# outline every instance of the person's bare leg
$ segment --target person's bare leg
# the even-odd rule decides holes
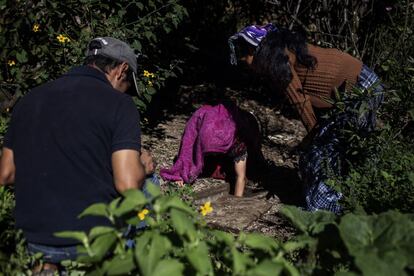
[[[247,165],[247,161],[246,159],[244,160],[240,160],[237,162],[235,162],[234,167],[236,175],[236,177],[235,190],[234,195],[238,197],[242,197],[244,192],[245,186],[247,181],[246,174]]]

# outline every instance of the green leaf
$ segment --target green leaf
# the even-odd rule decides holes
[[[125,199],[123,200],[129,200],[134,202],[137,204],[146,204],[147,202],[147,200],[144,194],[141,190],[137,189],[130,189],[125,191],[121,194],[123,195]]]
[[[153,87],[149,87],[148,86],[147,91],[149,95],[153,95],[156,94],[157,90]],[[149,100],[147,99],[149,101],[152,99],[150,98]]]
[[[141,272],[144,275],[154,275],[153,272],[157,265],[162,259],[169,251],[171,249],[172,245],[168,238],[160,235],[157,233],[153,232],[140,237],[136,240],[137,246],[135,251],[135,255],[138,261]]]
[[[159,198],[161,199],[156,202],[159,204],[160,212],[164,212],[168,210],[169,209],[177,209],[182,211],[185,212],[190,215],[194,215],[194,210],[190,207],[178,197],[176,196],[172,196],[174,197],[167,197]]]
[[[142,46],[139,40],[134,40],[134,41],[131,46],[134,50],[135,49],[140,52],[142,50]],[[140,4],[142,5],[143,4],[139,3]]]
[[[118,207],[120,202],[123,198],[121,197],[117,197],[116,199],[112,200],[108,207],[109,207],[110,212],[112,212]]]
[[[27,54],[28,53],[24,50],[23,50],[20,52],[16,53],[16,58],[19,63],[24,63],[28,61]]]
[[[117,255],[112,259],[103,263],[103,271],[107,273],[104,275],[125,275],[134,270],[136,266],[135,267],[132,251],[127,251],[127,253],[123,255]]]
[[[148,92],[149,87],[148,89],[147,87],[147,93],[144,93],[143,95],[146,101],[149,103],[151,102],[152,97]]]
[[[124,198],[117,208],[113,209],[113,214],[118,217],[135,210],[136,211],[140,209],[146,204],[149,202],[143,193],[143,192],[137,189],[130,189],[122,193],[124,197]]]
[[[132,211],[137,211],[143,207],[146,204],[147,200],[145,197],[142,200],[138,201],[135,200],[130,198],[126,198],[126,199],[122,201],[119,207],[113,211],[113,213],[116,217],[120,217],[123,215]]]
[[[136,5],[138,8],[138,9],[142,11],[144,7],[144,5],[142,3],[138,2],[137,1]]]
[[[208,275],[213,273],[213,268],[211,260],[209,254],[207,244],[203,241],[202,241],[195,247],[190,249],[186,252],[186,256],[188,260],[195,270],[201,275]]]
[[[234,274],[238,275],[239,274],[244,274],[247,265],[251,262],[247,256],[240,253],[234,246],[231,250],[233,262],[233,270]]]
[[[194,222],[192,221],[188,218],[188,214],[182,211],[177,209],[173,209],[170,213],[172,223],[178,234],[181,235],[188,234],[188,235],[191,241],[195,236],[195,231]]]
[[[283,270],[283,265],[276,263],[273,262],[269,260],[264,260],[264,261],[257,265],[252,269],[248,270],[246,273],[247,276],[266,276],[270,275],[275,276],[280,275]]]
[[[80,255],[79,260],[85,262],[90,262],[94,263],[99,262],[103,259],[108,252],[114,245],[117,240],[115,233],[109,233],[98,236],[90,246],[90,256],[84,256]]]
[[[215,237],[218,240],[225,243],[228,246],[233,246],[234,244],[235,239],[233,235],[229,233],[223,231],[215,230],[212,233]]]
[[[107,205],[103,203],[95,203],[85,209],[78,217],[79,218],[90,215],[91,216],[102,216],[107,217],[108,215],[107,209]]]
[[[282,215],[286,217],[300,230],[304,233],[307,233],[313,235],[320,233],[324,230],[327,225],[331,224],[335,224],[336,215],[334,213],[326,211],[309,212],[301,210],[299,208],[292,206],[284,206],[281,210]]]
[[[153,272],[153,276],[179,276],[183,275],[184,265],[177,260],[173,259],[170,259],[166,260],[162,260],[158,263]]]
[[[295,240],[291,240],[286,242],[282,245],[285,251],[288,252],[293,252],[299,249],[304,249],[307,247],[312,247],[316,245],[317,241],[317,239],[315,238],[313,238],[307,235],[303,235],[296,237],[296,239]]]
[[[160,188],[159,186],[154,184],[154,183],[149,182],[146,187],[150,195],[154,198],[159,197],[161,193]]]
[[[253,233],[249,234],[246,234],[245,238],[244,243],[251,248],[255,249],[259,249],[268,252],[274,252],[277,248],[278,250],[279,246],[277,242],[273,238],[265,236],[261,234]]]
[[[77,240],[84,244],[88,242],[88,238],[85,232],[77,231],[64,231],[62,232],[58,232],[54,234],[54,236],[62,238],[68,238]]]
[[[340,234],[351,256],[355,257],[355,262],[358,268],[362,271],[364,275],[406,275],[405,270],[408,266],[414,266],[414,253],[412,249],[412,244],[414,244],[414,223],[411,217],[394,211],[390,211],[379,215],[372,215],[372,216],[348,214],[343,217],[339,226]]]
[[[89,233],[89,239],[92,240],[101,235],[106,234],[112,232],[116,231],[115,230],[113,227],[103,226],[97,226],[93,228],[92,228],[90,232]]]

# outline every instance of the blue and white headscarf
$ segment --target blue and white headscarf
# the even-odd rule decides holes
[[[248,26],[242,29],[242,30],[230,37],[228,41],[230,49],[230,61],[232,65],[237,65],[237,60],[234,43],[237,39],[242,38],[248,43],[256,48],[262,40],[267,34],[268,32],[273,31],[278,29],[271,23],[268,24],[264,26],[253,25],[249,26]]]

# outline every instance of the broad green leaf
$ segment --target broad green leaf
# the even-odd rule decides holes
[[[28,61],[27,54],[28,53],[24,50],[23,50],[20,52],[16,53],[16,58],[19,63],[24,63]]]
[[[126,275],[130,272],[134,270],[136,266],[135,267],[132,251],[126,251],[128,252],[124,255],[117,255],[112,259],[103,263],[103,270],[104,270],[106,274],[104,275]]]
[[[142,239],[137,239],[137,246],[135,252],[136,259],[138,260],[139,266],[142,274],[146,276],[147,275],[153,275],[153,272],[157,265],[168,252],[172,246],[171,242],[165,237],[158,234],[158,233],[153,232],[147,235],[146,240],[147,238],[147,245],[141,245],[140,243]]]
[[[108,215],[107,209],[107,205],[103,203],[95,203],[85,209],[78,217],[81,218],[85,216],[102,216],[107,217]]]
[[[264,260],[264,261],[255,266],[251,269],[246,272],[246,276],[268,276],[270,275],[275,276],[280,275],[283,270],[283,265],[273,262],[269,260]]]
[[[246,234],[246,236],[244,242],[248,247],[255,249],[259,249],[268,252],[274,252],[275,250],[279,248],[279,246],[275,239],[263,235],[261,234],[253,233],[251,234]]]
[[[143,10],[144,6],[142,3],[138,2],[137,1],[136,6],[137,6],[139,10]]]
[[[414,253],[412,249],[412,244],[414,244],[414,223],[410,216],[393,211],[371,216],[350,214],[344,216],[341,221],[339,227],[340,234],[351,256],[355,257],[355,263],[364,275],[406,275],[405,268],[414,265]]]
[[[240,274],[244,274],[247,265],[251,263],[251,260],[245,255],[240,252],[234,247],[231,250],[232,257],[233,261],[233,271],[236,275]]]
[[[141,204],[146,204],[147,202],[147,200],[144,194],[141,190],[135,189],[130,189],[128,190],[127,190],[122,193],[125,198],[124,200],[129,200],[133,202],[138,205]]]
[[[212,232],[216,239],[220,241],[225,243],[228,246],[233,246],[234,244],[235,239],[233,235],[230,233],[225,232],[223,231],[215,230]]]
[[[312,235],[317,234],[323,231],[327,225],[331,224],[335,224],[336,215],[334,213],[326,211],[309,212],[301,210],[299,208],[292,206],[285,206],[281,209],[281,213],[286,217],[300,230],[304,233],[307,233]]]
[[[112,212],[118,207],[120,202],[123,198],[121,197],[119,197],[115,199],[111,201],[111,202],[108,207],[109,207],[110,212]]]
[[[147,185],[147,189],[150,194],[153,198],[156,198],[157,197],[161,194],[160,187],[150,182]]]
[[[207,244],[203,241],[202,241],[195,247],[187,250],[186,255],[186,256],[190,263],[197,272],[201,275],[208,275],[212,273],[213,272],[213,268],[208,249]]]
[[[173,259],[169,259],[167,260],[161,260],[157,265],[154,270],[152,275],[157,276],[179,276],[183,275],[184,265],[177,260]]]
[[[170,214],[171,216],[171,220],[174,227],[179,235],[183,235],[187,233],[190,239],[193,239],[195,235],[195,231],[194,222],[192,221],[188,218],[188,214],[180,210],[176,209],[172,209]]]
[[[116,231],[115,230],[113,227],[103,226],[97,226],[93,228],[92,228],[89,233],[89,239],[92,240],[101,235],[106,234],[112,232]]]
[[[95,255],[93,256],[96,261],[100,261],[105,255],[109,250],[111,248],[112,248],[117,239],[115,233],[107,233],[96,238],[93,242],[90,247],[92,252]]]
[[[80,262],[85,263],[97,263],[102,261],[102,260],[112,247],[114,246],[117,239],[115,233],[106,233],[108,234],[104,234],[97,237],[88,248],[88,250],[84,251],[83,250],[78,253],[87,253],[85,254],[80,254],[77,260]]]
[[[126,199],[122,201],[118,208],[116,208],[113,212],[113,213],[116,217],[120,217],[123,216],[123,215],[135,210],[136,211],[145,205],[144,204],[140,203],[137,204],[136,202],[130,199]]]
[[[283,265],[285,274],[292,276],[300,276],[301,274],[297,268],[290,262],[285,259],[278,259],[278,261],[277,262],[282,265]]]
[[[180,210],[185,212],[190,215],[194,215],[194,210],[185,203],[178,197],[176,196],[172,196],[174,197],[165,197],[161,198],[156,202],[159,206],[160,211],[161,213],[166,211],[171,208]]]
[[[132,48],[140,52],[142,50],[142,46],[139,40],[134,40],[134,41],[131,46],[132,46]],[[142,5],[143,4],[139,3],[140,4]]]
[[[113,214],[117,217],[121,217],[123,215],[135,210],[136,211],[137,211],[142,208],[143,208],[144,205],[148,203],[148,201],[143,192],[137,189],[130,189],[124,192],[123,193],[124,198],[125,197],[118,206],[118,207],[113,210]]]
[[[148,87],[147,90],[147,91],[149,95],[153,95],[156,94],[157,91],[155,91],[157,90],[152,87]]]
[[[282,244],[282,246],[286,252],[293,252],[299,249],[304,249],[307,247],[312,247],[316,245],[317,241],[317,239],[315,238],[313,238],[307,235],[302,235],[297,237],[293,240],[288,241]]]

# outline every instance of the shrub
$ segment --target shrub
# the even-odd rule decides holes
[[[32,87],[58,77],[72,66],[82,63],[87,44],[93,37],[102,36],[112,36],[128,42],[135,49],[142,53],[139,83],[141,93],[136,101],[140,108],[144,109],[154,93],[162,86],[167,78],[174,75],[177,68],[177,61],[161,58],[161,45],[165,36],[176,28],[186,14],[186,10],[177,1],[147,0],[119,1],[114,2],[95,0],[69,1],[8,1],[0,1],[0,11],[2,15],[0,21],[0,58],[2,66],[0,77],[0,91],[9,98],[11,94],[15,98],[20,96]],[[7,108],[14,102],[8,99],[11,103],[2,107]]]
[[[395,126],[393,127],[387,122],[378,130],[367,133],[351,122],[337,130],[339,139],[347,145],[344,154],[346,162],[342,164],[342,175],[332,175],[328,183],[343,193],[342,204],[346,211],[353,211],[361,207],[367,212],[383,212],[390,209],[398,210],[402,212],[414,212],[414,148],[412,144],[401,136],[401,128]],[[370,90],[364,91],[355,89],[346,93],[347,98],[338,96],[334,102],[334,106],[327,117],[340,116],[345,112],[353,112],[356,118],[363,116],[369,105]],[[356,109],[348,110],[349,103],[356,101],[361,103]],[[386,96],[390,92],[384,91]],[[389,101],[393,101],[392,97]]]
[[[269,237],[257,234],[242,234],[238,236],[218,230],[211,230],[199,219],[200,215],[182,201],[177,196],[163,196],[157,187],[150,185],[148,189],[152,198],[148,200],[140,190],[130,190],[124,193],[124,197],[116,199],[109,204],[96,203],[84,210],[80,217],[88,215],[101,216],[108,218],[112,225],[108,227],[97,226],[88,233],[80,232],[60,232],[57,236],[75,239],[82,243],[79,250],[86,254],[79,256],[77,263],[69,263],[71,270],[85,271],[89,275],[124,275],[129,273],[143,275],[243,275],[299,275],[298,271],[284,256],[288,251],[277,241]],[[128,225],[136,225],[144,220],[148,225],[147,229],[125,236]],[[201,213],[205,215],[213,211],[209,204],[205,204],[201,209]]]
[[[0,258],[0,275],[18,275],[24,273],[29,273],[30,269],[30,263],[36,258],[29,256],[26,250],[25,243],[22,232],[15,229],[14,219],[12,216],[15,204],[13,191],[12,191],[7,187],[2,186],[0,189]]]
[[[412,214],[404,214],[394,211],[390,211],[376,215],[350,214],[340,217],[325,211],[319,211],[314,213],[302,211],[295,207],[283,207],[282,212],[302,233],[291,241],[291,246],[302,249],[303,261],[301,265],[303,271],[313,275],[407,275],[411,275],[414,271],[414,255],[411,247],[414,241],[414,218]]]

